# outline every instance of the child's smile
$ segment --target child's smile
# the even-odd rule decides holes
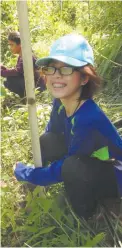
[[[53,84],[52,82],[52,85],[54,89],[58,89],[63,88],[67,86],[65,83],[58,82],[54,82]]]
[[[56,70],[54,74],[52,75],[46,75],[47,85],[47,87],[50,92],[55,98],[59,98],[62,99],[67,98],[74,95],[75,97],[75,95],[79,96],[81,91],[81,73],[78,71],[73,71],[73,73],[69,75],[60,75],[62,74],[58,71],[60,70]],[[51,66],[56,68],[59,69],[63,67],[68,66],[64,63],[60,62],[55,61],[57,62],[53,62],[48,66],[52,67]]]

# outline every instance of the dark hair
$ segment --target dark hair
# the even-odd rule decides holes
[[[21,42],[20,37],[20,33],[18,32],[10,32],[8,36],[8,40],[12,41],[16,43],[18,46]]]
[[[84,100],[92,98],[96,92],[100,89],[102,80],[100,76],[98,76],[98,75],[95,68],[91,65],[87,65],[85,66],[80,69],[82,77],[84,77],[84,80],[86,76],[89,76],[89,79],[87,83],[83,86],[82,85],[82,89],[80,97],[78,100]]]

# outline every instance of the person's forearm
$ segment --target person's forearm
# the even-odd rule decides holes
[[[26,181],[36,185],[45,186],[62,182],[61,173],[61,168],[64,161],[64,159],[57,161],[53,163],[48,167],[45,168],[41,167],[27,166],[21,163],[18,163],[14,172],[15,175],[18,181]]]
[[[19,74],[16,69],[1,69],[1,76],[4,77],[14,76],[18,76]]]

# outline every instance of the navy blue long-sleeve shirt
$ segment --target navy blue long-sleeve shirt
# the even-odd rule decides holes
[[[109,158],[113,158],[117,160],[122,161],[122,140],[115,128],[107,117],[94,101],[88,98],[83,104],[72,116],[68,117],[66,115],[65,109],[61,104],[59,100],[54,100],[53,108],[50,120],[46,128],[46,132],[60,133],[64,133],[66,143],[68,150],[67,155],[63,158],[50,164],[50,166],[46,168],[42,168],[40,167],[36,168],[33,166],[26,166],[21,163],[18,164],[15,170],[15,175],[17,179],[23,181],[27,181],[34,184],[43,186],[57,183],[62,181],[61,172],[61,168],[65,159],[69,156],[75,155],[76,154],[80,156],[84,154],[89,156],[93,156],[98,158],[102,160],[108,160]],[[119,174],[119,181],[121,181],[120,178]]]

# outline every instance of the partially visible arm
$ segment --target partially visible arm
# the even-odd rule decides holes
[[[23,62],[21,57],[19,57],[17,63],[16,68],[9,69],[7,68],[2,66],[1,69],[1,75],[2,77],[17,76],[21,74],[22,76],[23,74]]]
[[[27,181],[36,185],[44,186],[57,183],[62,181],[61,174],[61,167],[64,161],[65,157],[63,158],[52,163],[51,163],[49,167],[41,167],[36,168],[33,166],[27,166],[21,163],[18,163],[14,172],[16,177],[19,181]],[[53,107],[50,120],[47,126],[46,131],[46,132],[50,132],[58,134],[58,133],[62,133],[64,126],[61,124],[65,122],[64,121],[60,119],[60,122],[59,120],[59,116],[58,111],[60,104],[60,102],[55,99],[53,103]]]
[[[21,56],[19,56],[18,59],[16,67],[14,68],[9,69],[4,66],[1,66],[1,76],[3,77],[16,76],[20,75],[24,75],[23,65],[23,61]],[[36,58],[33,56],[32,55],[33,65],[34,70],[35,70],[35,66]]]
[[[16,76],[18,75],[18,73],[16,69],[13,69],[1,68],[1,76],[3,77]]]
[[[48,167],[41,167],[27,166],[21,163],[17,163],[14,173],[18,181],[26,181],[36,185],[44,186],[54,184],[61,182],[62,182],[61,173],[61,167],[64,161],[64,159],[61,159],[61,160],[54,162]]]

